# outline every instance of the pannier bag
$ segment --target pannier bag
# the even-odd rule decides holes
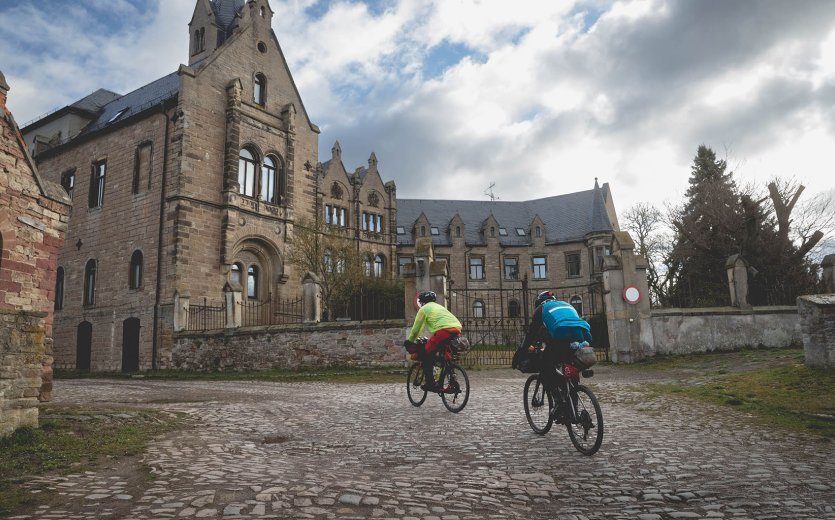
[[[524,373],[536,373],[540,371],[542,363],[543,353],[541,349],[535,347],[533,350],[529,350],[526,346],[523,345],[518,348],[513,357],[512,362],[512,368],[516,369]]]
[[[589,323],[582,319],[575,310],[573,306],[566,302],[557,300],[550,300],[542,303],[542,320],[550,336],[555,339],[560,340],[568,340],[574,342],[591,342],[592,340]]]
[[[466,337],[462,335],[458,335],[450,341],[450,345],[455,355],[460,355],[469,350],[470,346],[470,342]]]
[[[574,353],[573,360],[574,358],[573,364],[579,369],[584,370],[589,368],[596,364],[597,360],[594,349],[585,342],[579,343],[574,343],[570,344]]]

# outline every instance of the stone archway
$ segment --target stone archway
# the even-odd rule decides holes
[[[260,237],[246,237],[238,242],[233,248],[230,263],[230,273],[239,272],[240,280],[238,280],[242,288],[242,296],[245,301],[255,301],[262,302],[266,301],[271,297],[277,297],[278,285],[283,283],[288,279],[284,272],[284,261],[276,246],[272,242]],[[231,269],[237,263],[238,270]]]

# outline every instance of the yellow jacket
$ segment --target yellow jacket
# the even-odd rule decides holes
[[[424,326],[433,334],[440,329],[454,328],[461,330],[462,326],[459,320],[449,311],[443,306],[434,302],[428,302],[422,306],[416,314],[415,321],[411,329],[408,340],[413,342],[423,330]]]

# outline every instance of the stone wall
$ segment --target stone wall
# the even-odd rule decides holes
[[[798,298],[798,311],[800,318],[806,365],[813,368],[835,369],[835,294],[827,294],[825,295],[803,296]]]
[[[650,342],[644,342],[651,350],[643,355],[668,354],[681,354],[716,351],[728,351],[746,347],[767,347],[772,348],[799,346],[802,340],[797,308],[792,306],[777,306],[773,307],[755,307],[751,310],[741,310],[737,308],[668,309],[653,310],[649,319],[652,337]]]
[[[161,362],[161,368],[207,371],[217,370],[222,371],[265,370],[277,368],[301,368],[339,366],[403,366],[406,357],[402,344],[408,332],[405,322],[364,322],[322,323],[311,326],[283,326],[255,327],[211,334],[180,333],[175,335],[174,346],[170,358]]]
[[[42,359],[45,354],[45,321],[46,313],[18,311],[0,308],[0,344],[2,351],[0,358],[0,437],[6,436],[18,428],[25,426],[38,427],[38,398],[42,381]]]

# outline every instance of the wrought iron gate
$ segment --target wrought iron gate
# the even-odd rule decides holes
[[[515,351],[523,339],[534,309],[536,295],[544,289],[527,287],[529,281],[525,278],[509,287],[499,288],[458,289],[452,287],[448,293],[449,309],[461,321],[464,333],[473,347],[463,356],[462,363],[468,366],[510,366]],[[553,290],[558,299],[571,303],[584,318],[591,323],[598,359],[608,359],[608,337],[601,296],[594,292],[594,285]]]

